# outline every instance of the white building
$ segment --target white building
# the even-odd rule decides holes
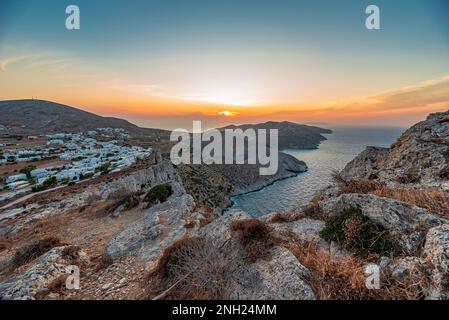
[[[27,175],[25,174],[17,174],[19,175],[10,176],[5,180],[6,184],[15,183],[13,182],[24,180],[26,181],[27,179]]]

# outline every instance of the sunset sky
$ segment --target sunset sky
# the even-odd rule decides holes
[[[192,120],[204,120],[207,126],[273,120],[286,120],[295,122],[381,126],[407,126],[423,118],[430,112],[449,110],[449,1],[445,0],[320,0],[122,0],[70,0],[0,0],[0,100],[36,97],[67,104],[103,115],[122,117],[142,126],[171,128],[190,127]],[[371,3],[381,8],[381,31],[370,31],[365,28],[365,8]],[[69,31],[65,28],[65,7],[71,4],[77,4],[81,11],[81,30]]]

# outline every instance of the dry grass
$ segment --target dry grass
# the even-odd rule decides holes
[[[194,228],[196,224],[195,220],[192,218],[186,218],[185,220],[184,227],[188,229]]]
[[[381,288],[378,290],[367,290],[365,283],[364,267],[369,261],[369,259],[362,259],[351,256],[337,257],[332,257],[328,252],[320,250],[314,241],[298,241],[289,248],[299,261],[312,272],[312,276],[306,279],[313,289],[316,295],[318,300],[405,300],[403,299],[411,300],[424,299],[423,289],[427,280],[420,272],[414,273],[401,282],[392,278],[385,273],[381,273]]]
[[[393,199],[400,201],[426,209],[436,214],[449,216],[449,193],[442,190],[433,188],[421,189],[397,188],[390,188],[379,182],[374,180],[356,179],[352,179],[347,181],[341,177],[339,173],[333,173],[333,179],[340,187],[342,194],[355,193],[366,194],[370,194]]]
[[[246,255],[245,259],[248,263],[252,263],[261,258],[266,258],[270,256],[270,249],[275,243],[275,239],[272,235],[272,229],[265,223],[257,219],[249,219],[245,220],[232,221],[230,228],[232,236],[237,236],[243,247]]]
[[[208,240],[202,237],[184,237],[165,249],[155,268],[149,273],[147,282],[148,290],[148,297],[153,298],[163,293],[163,299],[172,299],[176,300],[181,299],[193,300],[200,299],[227,299],[230,293],[231,287],[231,280],[235,270],[235,261],[232,254],[222,248],[217,248]]]
[[[39,257],[55,247],[62,245],[61,241],[57,238],[53,237],[49,237],[41,240],[36,241],[30,244],[24,246],[18,249],[15,254],[11,262],[11,266],[16,268],[21,266]]]
[[[8,239],[3,237],[4,238],[0,238],[0,252],[1,252],[10,248],[12,244],[12,241]]]
[[[285,212],[287,213],[277,213],[271,216],[267,221],[269,223],[287,223],[299,220],[300,219],[304,216],[303,214],[290,212]]]
[[[382,188],[372,192],[372,194],[378,195],[378,196],[390,198],[408,203],[428,210],[436,214],[449,216],[449,193],[436,189],[421,189],[417,190],[409,189],[400,189]]]
[[[318,202],[322,200],[321,196],[318,195],[313,197],[309,205],[303,210],[302,215],[305,217],[309,217],[313,219],[323,220],[328,217],[327,216],[321,208]]]
[[[197,205],[195,209],[196,210],[200,210],[202,214],[202,218],[200,220],[200,228],[201,228],[211,223],[214,219],[213,213],[213,209],[210,207],[203,205]]]

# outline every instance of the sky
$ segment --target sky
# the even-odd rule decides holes
[[[445,0],[210,0],[38,0],[1,0],[0,5],[0,100],[36,97],[66,104],[103,115],[122,117],[142,126],[165,128],[190,128],[193,120],[201,120],[209,127],[227,124],[283,120],[305,123],[316,123],[371,126],[407,126],[426,117],[427,113],[449,110],[449,1]],[[68,31],[65,27],[66,7],[72,3],[80,7],[81,29]],[[367,30],[365,8],[373,3],[380,8],[381,30]]]

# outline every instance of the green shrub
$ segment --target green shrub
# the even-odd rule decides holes
[[[25,264],[41,256],[53,248],[61,245],[60,240],[54,237],[50,237],[43,239],[24,246],[18,249],[15,253],[11,261],[11,265],[16,268]]]
[[[19,172],[23,174],[27,174],[26,175],[29,180],[31,177],[31,171],[35,170],[36,168],[36,166],[30,165],[29,166],[22,168]]]
[[[57,185],[57,181],[56,177],[52,176],[52,177],[44,181],[42,184],[35,186],[32,187],[32,192],[38,192],[46,190]]]
[[[94,173],[93,172],[89,172],[84,174],[82,173],[80,174],[79,179],[80,180],[89,179],[93,177],[94,175]]]
[[[111,165],[109,161],[106,162],[101,166],[96,169],[97,172],[101,172],[102,175],[105,175],[110,172],[110,167]]]
[[[366,216],[362,214],[359,209],[349,209],[339,214],[327,218],[325,226],[320,233],[320,236],[327,241],[334,241],[338,243],[344,248],[348,250],[353,251],[358,255],[363,257],[369,254],[378,254],[384,256],[393,256],[397,254],[397,250],[392,237],[384,227],[374,222]]]
[[[167,184],[163,184],[154,187],[148,192],[144,199],[144,202],[148,202],[148,206],[150,206],[158,203],[162,203],[166,201],[173,193],[173,191],[171,185]]]

